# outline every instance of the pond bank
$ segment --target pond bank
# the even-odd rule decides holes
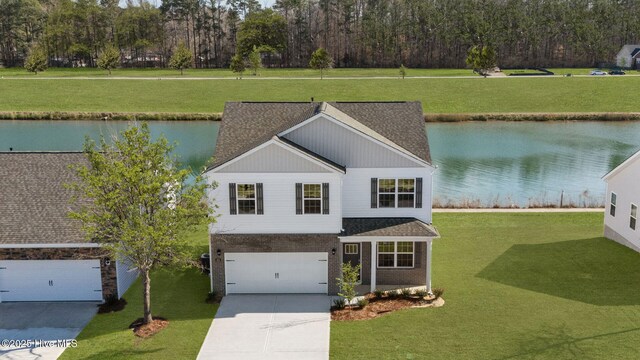
[[[184,121],[197,120],[220,121],[223,113],[185,113],[163,112],[61,112],[14,111],[10,112],[0,112],[0,120],[102,120],[125,121],[155,121],[159,120],[168,121]],[[640,120],[640,112],[604,112],[592,113],[586,112],[582,113],[478,113],[424,114],[426,123],[449,122],[482,121],[635,121]]]

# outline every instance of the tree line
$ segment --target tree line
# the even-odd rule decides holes
[[[622,45],[640,43],[640,0],[277,0],[272,8],[262,8],[257,0],[166,0],[158,8],[145,0],[129,1],[122,8],[117,0],[0,0],[0,63],[5,66],[22,66],[29,53],[36,46],[47,54],[48,66],[96,66],[100,55],[112,46],[120,50],[120,67],[167,67],[172,56],[181,43],[191,54],[192,66],[198,68],[228,67],[235,55],[247,59],[254,50],[258,51],[266,67],[307,67],[314,51],[319,48],[326,49],[336,67],[464,67],[468,52],[474,47],[490,47],[495,50],[500,67],[563,67],[594,66],[599,63],[611,63]]]

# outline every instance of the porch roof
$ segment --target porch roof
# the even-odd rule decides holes
[[[439,237],[439,234],[433,225],[414,218],[343,218],[343,229],[339,236],[393,237]]]

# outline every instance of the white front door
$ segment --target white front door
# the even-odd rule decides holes
[[[100,261],[96,260],[12,260],[0,261],[0,301],[4,302],[9,301],[102,301],[102,287]]]
[[[326,294],[328,290],[328,253],[308,253],[225,253],[225,267],[226,289],[227,294],[252,293],[319,293]]]

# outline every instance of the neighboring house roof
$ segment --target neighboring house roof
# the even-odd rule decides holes
[[[637,151],[626,159],[620,164],[605,175],[601,178],[606,181],[610,178],[626,168],[634,162],[639,159],[640,159],[640,151]]]
[[[417,102],[331,102],[327,103],[313,102],[227,102],[225,106],[215,152],[215,160],[209,169],[214,168],[262,144],[277,135],[320,113],[324,113],[377,139],[405,151],[422,160],[431,163],[429,148],[425,132],[425,126],[421,103]]]
[[[640,48],[636,48],[631,54],[632,57],[635,57],[640,56]]]
[[[50,244],[81,243],[85,241],[78,222],[69,218],[67,214],[72,208],[70,201],[74,192],[63,185],[76,181],[75,171],[68,167],[72,164],[79,164],[87,161],[84,153],[52,152],[35,152],[31,153],[15,152],[2,152],[0,156],[0,244]]]
[[[340,236],[358,236],[381,237],[439,237],[437,230],[432,226],[414,218],[343,218],[343,230]]]
[[[636,45],[631,44],[627,45],[624,45],[621,49],[617,55],[618,57],[623,56],[632,56],[632,57],[639,52],[640,52],[640,45]]]

